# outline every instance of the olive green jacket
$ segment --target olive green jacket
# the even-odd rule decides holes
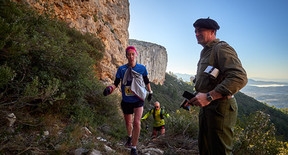
[[[210,91],[214,89],[216,91],[220,93],[224,96],[232,95],[238,92],[242,88],[246,85],[247,81],[247,76],[246,72],[242,66],[241,61],[240,61],[236,52],[230,45],[225,42],[220,41],[219,39],[215,39],[215,40],[209,43],[205,46],[201,52],[200,59],[198,63],[197,73],[195,83],[195,88],[197,92],[205,93]],[[204,72],[208,65],[218,68],[220,72],[217,78],[214,78],[210,75]]]

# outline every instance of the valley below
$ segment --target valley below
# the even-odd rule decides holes
[[[267,81],[258,81],[250,79],[249,78],[248,84],[240,91],[242,92],[249,96],[250,96],[261,102],[265,103],[270,106],[273,106],[277,108],[288,108],[288,83],[279,82]]]
[[[284,82],[269,81],[265,81],[250,79],[248,79],[248,82],[246,86],[240,90],[243,93],[249,96],[254,98],[259,101],[273,107],[280,108],[288,108],[288,83]],[[182,79],[184,81],[188,82],[190,81],[190,77],[194,77],[193,75],[177,73],[175,73],[178,79]]]

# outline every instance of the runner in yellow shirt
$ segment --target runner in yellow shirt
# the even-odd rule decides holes
[[[163,108],[160,107],[160,104],[157,100],[154,104],[154,108],[148,111],[142,118],[142,120],[143,120],[147,119],[152,113],[154,120],[153,127],[152,138],[156,138],[158,136],[158,132],[160,132],[161,135],[164,135],[165,133],[165,123],[164,116],[166,117],[170,117],[168,113],[165,112]]]

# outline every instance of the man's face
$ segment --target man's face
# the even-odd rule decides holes
[[[215,30],[203,28],[196,27],[195,30],[196,38],[198,42],[198,44],[202,44],[200,45],[204,46],[208,43],[212,41],[216,38],[215,35]]]
[[[160,104],[157,102],[155,103],[154,104],[155,109],[158,109],[156,110],[160,109]]]

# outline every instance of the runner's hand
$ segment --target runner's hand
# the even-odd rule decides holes
[[[112,93],[113,89],[113,87],[112,86],[108,86],[104,89],[103,94],[105,96],[110,95]]]
[[[148,102],[150,102],[152,98],[152,93],[149,93],[148,98],[147,97]]]

